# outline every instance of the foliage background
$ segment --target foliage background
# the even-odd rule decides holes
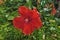
[[[48,1],[44,0],[38,0],[36,4],[36,1],[37,0],[25,0],[27,1],[23,0],[0,0],[0,40],[60,40],[60,22],[59,13],[57,10],[57,14],[54,16],[52,16],[50,15],[52,7],[51,9],[50,7],[45,10],[44,6],[46,5],[44,4],[51,4],[53,2],[55,5],[56,7],[57,2],[56,4],[56,0],[52,1],[53,0],[46,0]],[[41,18],[43,22],[43,26],[38,30],[35,30],[31,35],[27,35],[27,36],[23,34],[22,34],[21,30],[17,30],[16,27],[15,29],[12,23],[13,18],[17,16],[18,16],[18,7],[21,6],[24,5],[30,8],[36,7],[40,13],[41,14]],[[38,2],[40,4],[37,5]]]

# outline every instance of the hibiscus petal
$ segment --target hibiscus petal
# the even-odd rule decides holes
[[[40,18],[36,18],[34,19],[33,19],[31,23],[33,24],[31,25],[34,25],[36,29],[38,29],[42,26],[42,22]]]
[[[17,16],[19,17],[15,17],[13,20],[13,23],[14,27],[18,29],[22,29],[23,28],[24,20],[23,22],[24,18],[23,16]]]
[[[26,35],[31,34],[34,30],[34,29],[33,25],[29,24],[24,24],[23,34],[24,33]]]
[[[31,17],[37,18],[35,17],[40,17],[40,15],[36,8],[35,7],[32,11],[33,16]]]
[[[20,6],[18,10],[19,14],[23,15],[24,16],[29,16],[30,15],[30,11],[27,7],[23,6]]]

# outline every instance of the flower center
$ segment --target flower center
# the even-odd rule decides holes
[[[26,17],[25,22],[28,22],[30,20],[27,18]]]

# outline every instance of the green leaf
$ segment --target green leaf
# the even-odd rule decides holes
[[[9,15],[8,20],[13,20],[14,16],[10,16]]]

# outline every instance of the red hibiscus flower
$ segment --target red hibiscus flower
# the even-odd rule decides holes
[[[35,7],[33,10],[31,10],[24,6],[20,6],[18,9],[18,13],[19,11],[20,16],[15,17],[13,20],[13,24],[15,28],[20,29],[21,29],[24,34],[27,35],[32,33],[35,29],[39,29],[42,25],[42,22],[39,16],[39,13],[36,9]]]

